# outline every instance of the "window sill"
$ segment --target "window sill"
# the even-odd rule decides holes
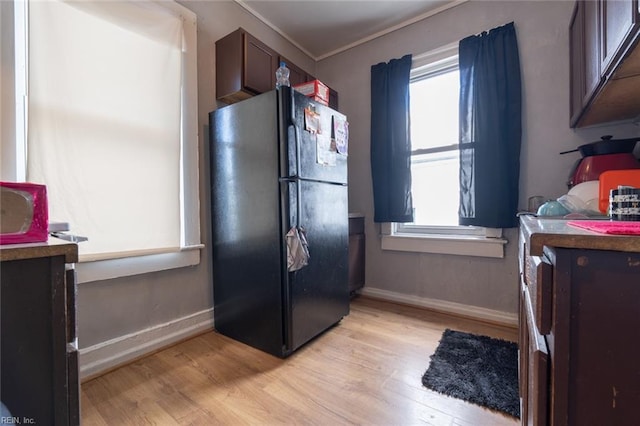
[[[82,262],[75,264],[76,274],[76,282],[80,284],[89,282],[105,280],[159,271],[197,265],[200,263],[200,250],[205,246],[201,244],[184,248],[179,251],[173,252],[104,260]]]
[[[425,235],[396,234],[394,235],[382,235],[382,239],[381,246],[383,250],[460,255],[496,258],[504,258],[504,246],[508,241],[503,238],[491,238],[476,236],[448,235]]]

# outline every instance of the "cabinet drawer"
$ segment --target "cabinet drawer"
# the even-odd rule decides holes
[[[526,400],[526,411],[522,420],[522,424],[530,426],[543,426],[548,424],[547,420],[548,416],[548,400],[550,395],[549,382],[549,371],[550,366],[548,349],[544,337],[538,331],[533,321],[534,312],[531,304],[532,300],[526,287],[524,290],[524,300],[527,332],[528,336],[527,341],[529,347],[521,349],[527,352],[526,381],[527,387],[523,396]]]
[[[544,335],[550,333],[552,322],[552,294],[553,272],[552,266],[547,259],[537,256],[528,256],[526,262],[525,279],[531,299],[534,321],[540,333]]]

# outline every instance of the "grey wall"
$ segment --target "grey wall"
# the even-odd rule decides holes
[[[215,41],[240,26],[339,91],[341,110],[348,115],[350,124],[349,191],[350,210],[366,213],[367,251],[367,286],[413,295],[462,303],[510,312],[516,312],[517,254],[515,229],[507,232],[509,240],[505,259],[493,259],[380,251],[379,228],[372,221],[372,198],[369,162],[369,71],[371,65],[410,53],[419,54],[490,28],[515,20],[520,46],[524,88],[524,125],[521,180],[521,205],[525,205],[527,196],[540,194],[554,198],[564,193],[566,176],[576,156],[558,156],[559,152],[596,139],[604,133],[622,137],[638,134],[637,126],[627,125],[573,131],[568,126],[568,25],[573,2],[470,2],[320,62],[316,64],[275,32],[232,2],[180,1],[198,15],[198,71],[199,99],[201,228],[203,241],[202,262],[198,266],[79,285],[78,318],[80,347],[84,348],[206,309],[213,305],[211,283],[209,207],[209,172],[207,138],[207,113],[218,106],[215,100]]]
[[[292,45],[274,31],[231,1],[204,2],[200,1],[180,1],[184,5],[198,15],[198,81],[200,200],[201,205],[200,214],[202,241],[206,247],[201,253],[201,263],[197,266],[104,281],[80,284],[78,290],[78,330],[80,347],[85,348],[204,310],[213,307],[210,253],[210,227],[209,222],[210,208],[209,185],[208,113],[218,107],[215,97],[215,41],[238,28],[242,27],[308,72],[315,73],[315,62]]]
[[[341,110],[348,116],[350,125],[349,196],[350,210],[363,212],[366,216],[367,248],[366,286],[420,297],[445,300],[507,312],[517,312],[517,232],[513,229],[506,232],[508,240],[505,259],[496,259],[384,251],[380,250],[379,226],[373,223],[373,206],[369,160],[370,112],[370,66],[409,53],[417,55],[480,32],[514,21],[519,44],[523,82],[523,130],[520,187],[520,206],[525,207],[527,198],[535,194],[555,198],[565,193],[567,175],[578,154],[559,156],[559,152],[596,140],[602,135],[611,134],[618,138],[639,135],[639,127],[629,124],[597,127],[575,131],[569,128],[569,57],[568,28],[574,2],[568,1],[471,1],[319,62],[316,69],[318,77],[339,92]]]

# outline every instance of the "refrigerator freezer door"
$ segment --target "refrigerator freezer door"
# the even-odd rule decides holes
[[[296,349],[333,325],[349,313],[348,264],[348,231],[347,186],[320,182],[298,180],[293,182],[286,183],[290,198],[289,218],[291,226],[297,224],[305,229],[310,256],[308,265],[297,271],[288,273],[288,281],[285,287],[288,309],[285,330],[291,350]],[[299,209],[295,206],[299,200]]]
[[[332,118],[337,117],[344,121],[346,117],[342,114],[330,108],[318,103],[295,91],[291,91],[291,96],[287,96],[288,90],[284,90],[282,111],[290,111],[292,115],[284,118],[283,128],[288,129],[285,136],[287,157],[285,161],[285,169],[282,176],[295,176],[306,179],[347,184],[347,156],[336,152],[331,146],[331,140],[334,135]],[[308,123],[305,117],[305,109],[311,109],[316,115],[319,125],[317,133],[311,131],[315,126]],[[292,103],[286,106],[287,99]]]

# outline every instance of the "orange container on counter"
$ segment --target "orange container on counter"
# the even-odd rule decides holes
[[[601,173],[599,177],[599,209],[601,212],[606,214],[608,212],[610,191],[613,189],[618,189],[619,186],[629,186],[637,188],[640,188],[640,169],[631,169],[627,170],[612,170]]]

